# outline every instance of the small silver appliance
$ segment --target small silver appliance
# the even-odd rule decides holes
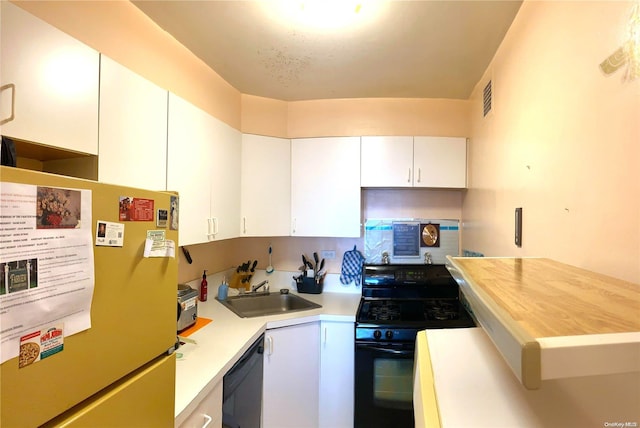
[[[195,323],[197,318],[197,305],[198,291],[185,284],[178,284],[177,299],[177,331],[181,331]]]

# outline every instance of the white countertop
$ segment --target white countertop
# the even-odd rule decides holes
[[[336,282],[338,275],[327,275],[325,289],[322,294],[300,294],[306,299],[322,305],[322,308],[279,315],[249,318],[241,318],[216,300],[218,286],[222,281],[224,273],[207,276],[209,297],[207,302],[198,302],[198,316],[211,319],[210,323],[188,337],[196,341],[196,344],[187,343],[179,348],[177,352],[183,356],[176,361],[176,393],[175,410],[176,426],[180,425],[190,414],[201,400],[222,380],[224,375],[262,333],[268,328],[274,328],[316,321],[335,321],[354,322],[357,308],[361,294],[360,288],[353,285],[343,287]],[[299,294],[293,289],[292,272],[275,272],[268,276],[262,271],[257,271],[251,283],[256,284],[268,278],[271,292],[277,292],[282,288],[288,288],[292,294]],[[196,289],[199,280],[188,283]],[[229,296],[235,295],[236,290],[229,289]]]
[[[628,373],[545,380],[539,390],[528,390],[519,382],[482,328],[458,329],[428,330],[419,333],[418,346],[429,348],[427,353],[418,348],[420,376],[425,378],[415,380],[421,382],[423,402],[416,404],[416,412],[423,412],[416,421],[425,421],[417,426],[430,426],[424,412],[437,408],[440,423],[442,427],[469,428],[496,427],[594,427],[619,426],[638,426],[640,422],[640,373]],[[421,342],[420,338],[426,336],[426,341]],[[428,393],[435,390],[435,396]]]

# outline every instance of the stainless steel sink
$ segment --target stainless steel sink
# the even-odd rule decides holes
[[[250,293],[248,294],[228,297],[226,300],[217,300],[222,304],[241,317],[254,317],[278,314],[301,311],[319,308],[322,306],[296,295],[291,294],[271,293]]]

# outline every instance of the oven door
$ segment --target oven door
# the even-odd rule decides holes
[[[413,372],[415,343],[408,343],[355,342],[355,388],[354,427],[375,427],[414,428],[414,423],[412,397],[413,391]]]

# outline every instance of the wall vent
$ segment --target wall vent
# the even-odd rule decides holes
[[[483,117],[486,117],[489,112],[491,111],[492,107],[492,81],[490,80],[485,87],[483,91]]]

